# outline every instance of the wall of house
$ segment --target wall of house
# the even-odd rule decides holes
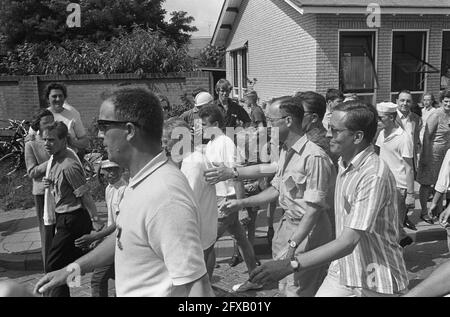
[[[212,75],[208,72],[193,72],[191,73],[160,75],[147,74],[142,78],[134,74],[95,75],[41,76],[0,76],[0,119],[12,118],[21,120],[25,119],[29,120],[40,107],[46,107],[44,92],[45,86],[51,82],[61,82],[66,85],[68,93],[67,102],[75,107],[80,113],[85,126],[89,127],[94,119],[98,114],[98,109],[101,102],[101,93],[115,87],[120,83],[128,83],[145,86],[156,92],[166,95],[173,105],[182,104],[180,96],[186,93],[190,95],[195,88],[200,87],[210,91],[212,87]]]
[[[228,42],[227,47],[233,46],[248,41],[248,79],[256,78],[257,82],[254,88],[258,93],[262,101],[275,97],[292,94],[296,91],[303,90],[316,90],[316,84],[316,42],[313,38],[316,36],[315,15],[302,16],[284,1],[277,0],[263,1],[253,1],[245,0],[242,4]],[[227,80],[232,80],[233,72],[231,59],[229,51],[227,57]]]
[[[427,49],[427,53],[428,57],[427,62],[439,69],[441,65],[442,45],[442,29],[450,29],[450,18],[443,16],[413,16],[407,15],[399,16],[381,16],[381,26],[378,30],[377,44],[377,71],[379,82],[379,88],[376,95],[376,103],[385,100],[390,100],[391,86],[392,52],[392,30],[400,29],[413,30],[429,30],[429,35]],[[322,14],[316,16],[317,17],[317,82],[318,92],[323,93],[329,88],[338,88],[339,84],[339,71],[338,67],[339,59],[339,29],[355,29],[374,30],[367,27],[366,16]],[[427,75],[425,90],[438,95],[440,88],[440,73],[433,73]]]

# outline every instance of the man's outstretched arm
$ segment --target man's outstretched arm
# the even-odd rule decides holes
[[[450,293],[450,261],[447,261],[436,269],[433,273],[413,289],[404,296],[406,297],[435,297],[444,296]]]

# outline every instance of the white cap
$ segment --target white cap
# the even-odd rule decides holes
[[[195,98],[195,105],[196,107],[200,107],[205,105],[213,101],[214,101],[212,95],[206,92],[200,92]]]
[[[378,103],[376,107],[377,111],[383,113],[393,113],[397,112],[398,106],[395,104],[391,102],[381,102],[383,103]]]
[[[101,168],[108,168],[119,167],[119,165],[115,163],[110,161],[111,160],[103,160],[101,163]]]

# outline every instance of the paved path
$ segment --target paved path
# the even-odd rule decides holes
[[[40,240],[34,209],[20,210],[5,212],[0,210],[0,280],[11,279],[31,288],[42,275],[41,271]],[[417,208],[410,216],[411,220],[417,224],[418,231],[406,231],[412,236],[416,243],[406,248],[404,253],[410,279],[410,287],[414,286],[433,271],[437,265],[445,261],[449,258],[446,241],[446,232],[439,225],[430,225],[419,221],[419,212]],[[225,236],[218,241],[216,248],[217,261],[219,265],[215,270],[212,282],[214,288],[218,296],[269,297],[280,296],[275,284],[262,290],[240,294],[234,294],[231,289],[233,285],[244,281],[249,277],[244,263],[232,268],[227,263],[233,252],[233,242],[229,236]],[[262,263],[270,259],[270,251],[267,246],[266,237],[267,230],[265,213],[261,211],[258,218],[257,224],[255,249],[258,257]],[[72,289],[72,296],[79,297],[90,296],[90,273],[82,277],[82,287]],[[106,209],[104,203],[98,203],[97,207],[101,218],[106,220]],[[110,294],[114,294],[114,284],[110,280]],[[278,212],[275,218],[276,224],[279,218]]]

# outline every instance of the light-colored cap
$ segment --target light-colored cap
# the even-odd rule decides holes
[[[108,168],[119,167],[119,165],[115,163],[110,161],[111,160],[103,160],[101,163],[101,168]]]
[[[195,105],[196,107],[200,107],[205,105],[213,101],[214,101],[214,99],[212,95],[206,92],[200,92],[195,98]]]
[[[386,113],[393,113],[397,112],[398,106],[395,104],[391,102],[381,102],[383,103],[378,103],[376,107],[377,111],[377,112]]]

